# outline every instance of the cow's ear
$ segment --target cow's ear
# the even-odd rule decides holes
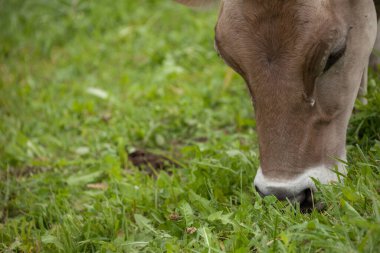
[[[208,7],[219,2],[219,0],[174,0],[177,2],[183,4],[187,6],[194,7]]]

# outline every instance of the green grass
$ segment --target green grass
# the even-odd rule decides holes
[[[303,214],[298,208],[270,197],[260,198],[251,185],[258,166],[258,152],[253,111],[246,87],[241,79],[227,68],[213,50],[213,29],[216,19],[216,10],[196,12],[163,0],[116,1],[48,0],[0,0],[0,252],[314,252],[378,252],[380,245],[380,94],[379,81],[371,74],[369,105],[358,105],[359,111],[351,121],[348,140],[349,172],[344,183],[322,186],[316,197],[326,204],[326,211]],[[127,158],[127,152],[142,149],[174,158],[181,166],[149,175],[134,167]]]

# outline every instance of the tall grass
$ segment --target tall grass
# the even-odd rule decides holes
[[[0,252],[377,252],[380,245],[380,164],[380,94],[378,77],[371,75],[368,105],[360,105],[350,124],[348,140],[349,172],[344,183],[321,186],[316,198],[327,206],[322,212],[302,213],[299,208],[271,197],[260,198],[251,185],[258,166],[258,152],[253,111],[248,94],[242,80],[225,66],[213,51],[213,28],[216,18],[216,11],[195,12],[167,1],[142,0],[138,1],[24,0],[0,1]],[[177,161],[178,165],[151,173],[134,167],[126,154],[139,149],[165,155]]]

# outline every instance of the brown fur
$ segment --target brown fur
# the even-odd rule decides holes
[[[218,2],[218,0],[175,0],[176,2],[192,7],[202,7],[209,6]]]
[[[374,37],[375,29],[374,25],[375,15],[374,6],[371,0],[350,1],[340,0],[227,0],[222,2],[222,7],[216,29],[216,46],[224,60],[244,78],[250,91],[255,109],[259,141],[261,166],[265,176],[276,179],[293,178],[311,167],[322,165],[330,167],[337,163],[335,158],[345,158],[345,142],[347,125],[363,74],[366,68]],[[342,58],[327,72],[323,72],[329,57],[335,51],[347,43],[347,49]]]

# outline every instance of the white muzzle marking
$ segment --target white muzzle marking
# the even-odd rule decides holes
[[[258,188],[261,193],[266,196],[280,192],[284,195],[289,197],[296,196],[301,192],[307,189],[316,190],[316,187],[312,179],[313,178],[317,180],[323,184],[327,184],[333,182],[339,182],[339,175],[333,170],[335,169],[330,169],[325,166],[318,166],[305,170],[304,173],[292,179],[288,179],[284,180],[280,179],[272,179],[264,176],[261,167],[258,170],[256,176],[254,180],[254,186]],[[340,173],[345,175],[347,172],[346,168],[344,164],[339,162],[337,166],[337,171]]]

